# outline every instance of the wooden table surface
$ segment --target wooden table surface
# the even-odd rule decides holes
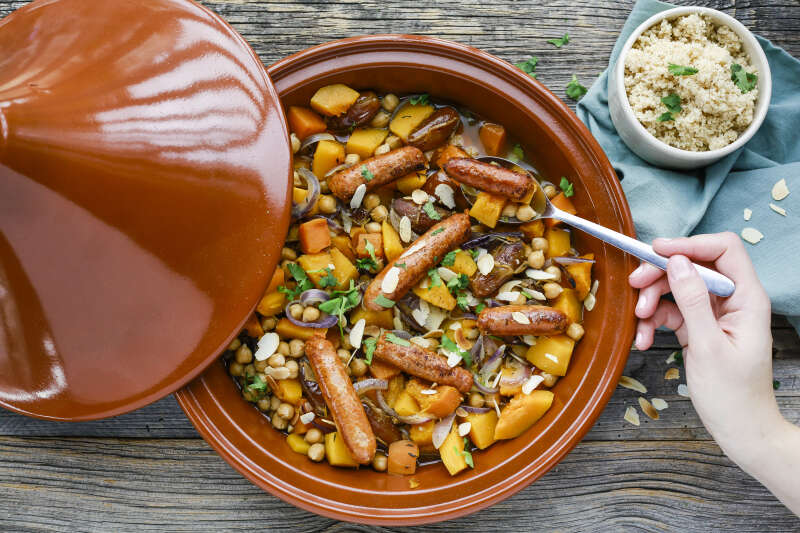
[[[136,412],[105,421],[71,424],[38,421],[0,410],[0,531],[252,531],[266,529],[299,531],[370,530],[374,528],[340,523],[299,510],[256,488],[223,461],[198,435],[171,396]],[[679,347],[673,335],[659,333],[655,347],[646,353],[632,352],[625,373],[640,380],[650,389],[649,395],[664,398],[670,405],[657,422],[642,416],[641,428],[622,421],[626,406],[636,404],[638,394],[620,387],[587,437],[550,473],[515,496],[475,515],[410,531],[463,529],[468,531],[527,530],[589,531],[670,530],[800,531],[800,522],[760,485],[727,459],[703,428],[689,400],[676,394],[677,382],[663,380],[668,355]],[[324,0],[283,1],[216,0],[202,2],[228,20],[253,46],[265,64],[323,41],[369,33],[415,33],[450,39],[478,47],[514,63],[538,55],[539,79],[564,99],[564,88],[574,72],[587,88],[607,64],[608,56],[633,3],[629,0],[557,0],[544,3],[512,0],[461,0],[457,2],[378,0],[331,2]],[[796,0],[703,0],[698,3],[722,10],[800,58],[800,3]],[[776,396],[787,419],[800,424],[800,340],[784,319],[774,318],[775,377],[782,383]],[[571,42],[559,51],[545,42],[569,31]],[[28,2],[0,0],[0,17]]]

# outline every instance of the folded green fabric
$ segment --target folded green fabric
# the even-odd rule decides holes
[[[769,61],[773,81],[772,98],[765,121],[754,137],[741,149],[709,167],[694,171],[671,171],[652,166],[632,153],[618,136],[610,117],[607,98],[608,68],[578,103],[577,113],[604,149],[619,176],[633,215],[638,237],[646,243],[659,236],[670,237],[727,231],[738,233],[746,226],[754,227],[765,235],[757,245],[745,244],[771,300],[773,312],[787,316],[792,324],[800,331],[800,269],[794,259],[800,257],[800,100],[800,62],[765,39],[757,37]],[[637,26],[654,14],[676,6],[654,0],[638,0],[627,20],[611,55],[609,64],[614,66],[624,43]],[[783,178],[793,192],[782,201],[774,202],[770,193],[773,185]],[[788,212],[785,218],[768,207],[771,201]],[[752,209],[752,219],[747,223],[743,218],[744,208]]]

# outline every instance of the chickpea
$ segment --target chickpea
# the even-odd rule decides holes
[[[554,386],[558,380],[558,376],[553,375],[545,372],[541,372],[541,377],[542,375],[543,380],[542,384],[546,387],[550,388]]]
[[[373,209],[370,214],[372,218],[376,222],[383,222],[388,216],[388,211],[386,207],[382,205],[379,205]]]
[[[312,306],[308,306],[303,310],[302,317],[302,322],[316,322],[320,317],[320,312],[318,308]]]
[[[527,258],[528,265],[532,268],[536,269],[540,269],[543,267],[545,260],[544,254],[542,250],[535,250],[530,253]]]
[[[277,350],[276,351],[281,354],[285,356],[285,357],[290,355],[290,348],[289,344],[285,341],[281,341],[278,346]]]
[[[337,207],[335,198],[330,195],[321,195],[319,199],[318,204],[319,210],[323,213],[330,214],[336,212]]]
[[[394,93],[389,93],[383,97],[381,102],[383,109],[391,113],[396,109],[399,104],[399,99]]]
[[[360,158],[359,154],[351,153],[345,157],[345,164],[349,166],[351,166],[355,165],[360,162],[361,158]]]
[[[552,184],[548,184],[543,187],[543,191],[548,198],[551,199],[557,195],[558,193],[557,189]]]
[[[368,371],[368,367],[363,359],[358,358],[354,358],[349,365],[352,375],[356,377],[361,377],[365,375]]]
[[[296,134],[292,133],[290,136],[290,140],[293,154],[295,154],[300,150],[301,142],[297,136]]]
[[[287,403],[281,403],[276,411],[276,415],[285,419],[288,421],[294,416],[294,408],[291,404]]]
[[[336,351],[338,356],[344,363],[347,363],[350,358],[351,355],[349,351],[344,349],[340,349]]]
[[[340,347],[346,350],[351,351],[352,351],[354,347],[351,344],[349,339],[349,335],[345,336],[341,340],[341,345]]]
[[[362,205],[366,210],[371,210],[380,205],[381,201],[379,195],[373,193],[365,195]]]
[[[327,179],[322,179],[324,180],[320,180],[320,190],[322,194],[326,194],[330,193],[330,188]]]
[[[310,446],[307,452],[309,459],[315,462],[320,462],[324,459],[325,453],[325,448],[324,444],[320,443],[315,443]]]
[[[517,209],[516,217],[521,221],[525,222],[529,221],[533,219],[536,213],[530,205],[523,205]]]
[[[512,203],[507,203],[503,209],[502,208],[501,216],[510,218],[515,216],[517,212],[517,209],[516,204]]]
[[[259,410],[265,412],[269,411],[271,403],[270,399],[268,397],[264,397],[257,402],[257,406]]]
[[[323,434],[319,429],[315,428],[310,428],[305,435],[305,439],[307,443],[313,444],[321,442],[323,439]]]
[[[270,405],[269,409],[270,411],[274,411],[278,409],[278,408],[282,402],[281,401],[278,397],[274,396],[272,396],[270,400]]]
[[[473,407],[483,407],[485,402],[482,393],[474,392],[469,395],[468,404]]]
[[[247,388],[242,391],[242,397],[248,402],[253,403],[257,402],[258,398],[257,397],[256,392],[248,388]]]
[[[381,109],[374,117],[370,123],[371,126],[375,128],[382,128],[386,127],[389,123],[391,116],[391,114]]]
[[[304,355],[304,341],[297,339],[293,339],[289,344],[289,351],[288,355],[294,358],[298,358]]]
[[[228,370],[230,375],[235,377],[239,377],[243,375],[244,369],[243,365],[239,363],[234,361],[229,364]]]
[[[383,155],[391,151],[391,147],[387,144],[385,143],[376,148],[374,154],[376,156]]]
[[[286,429],[288,425],[288,419],[275,415],[273,415],[271,421],[272,425],[275,429],[282,430]]]
[[[285,368],[289,370],[289,378],[292,379],[297,378],[299,374],[299,367],[296,361],[290,360],[285,362]]]
[[[520,293],[519,293],[517,297],[511,304],[516,305],[524,305],[527,301],[527,299],[524,294]]]
[[[545,296],[549,301],[556,298],[562,293],[563,289],[559,284],[552,282],[548,282],[543,285],[543,292]]]
[[[246,364],[251,362],[253,358],[252,352],[248,346],[243,344],[236,350],[235,355],[236,362],[242,364]]]
[[[304,309],[304,305],[297,303],[290,306],[289,312],[294,319],[301,320]]]
[[[288,272],[288,268],[290,264],[297,264],[295,263],[297,262],[290,260],[285,259],[281,261],[281,268],[284,270]]]
[[[231,341],[231,342],[228,347],[228,350],[232,351],[236,351],[241,345],[241,341],[237,338],[236,338]]]
[[[558,266],[552,265],[545,268],[545,272],[549,273],[555,277],[554,281],[559,282],[560,282],[561,278],[561,270]]]
[[[568,327],[566,331],[567,336],[571,338],[576,341],[580,340],[584,335],[585,331],[582,325],[577,323],[573,322]]]
[[[261,322],[262,328],[266,331],[271,331],[276,327],[277,323],[277,319],[274,317],[265,317]]]
[[[373,325],[367,325],[365,328],[364,332],[364,336],[369,337],[379,337],[381,333],[380,327]]]
[[[539,250],[543,252],[543,253],[547,253],[549,247],[549,243],[546,238],[540,237],[536,237],[531,240],[531,246],[535,252],[535,250]]]
[[[370,222],[365,225],[365,230],[369,233],[381,233],[382,229],[381,224],[380,224],[376,222]]]
[[[274,353],[276,354],[271,355],[267,360],[269,366],[274,368],[278,368],[284,366],[285,362],[285,356],[279,353]]]
[[[373,459],[372,464],[373,468],[377,471],[382,472],[387,470],[388,464],[388,460],[387,456],[381,453],[376,453]]]
[[[256,361],[254,364],[256,371],[263,373],[269,365],[268,360],[264,360],[262,361]]]
[[[257,373],[253,364],[246,364],[248,365],[244,366],[243,373],[246,377],[251,377],[255,375]]]
[[[392,150],[399,148],[402,146],[402,141],[398,136],[394,135],[390,135],[390,136],[386,138],[385,143],[389,145]]]

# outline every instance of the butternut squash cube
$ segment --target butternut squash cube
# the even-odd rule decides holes
[[[342,437],[336,432],[332,432],[325,435],[325,450],[328,463],[333,466],[346,467],[357,467],[358,463],[353,459]]]
[[[419,171],[413,172],[398,179],[396,183],[397,189],[404,194],[409,195],[416,189],[421,189],[427,180],[427,173],[423,170]]]
[[[442,168],[450,159],[461,158],[466,158],[470,156],[460,148],[451,144],[449,144],[444,147],[437,149],[432,156],[431,159],[435,168]]]
[[[442,284],[432,288],[428,287],[426,288],[418,285],[413,288],[413,292],[420,298],[431,304],[446,310],[451,311],[455,308],[457,302],[456,301],[444,284]]]
[[[508,199],[501,196],[495,195],[482,191],[478,195],[472,207],[469,212],[471,216],[483,224],[491,228],[495,227],[502,211]]]
[[[301,141],[307,137],[314,134],[326,131],[326,123],[312,110],[304,107],[290,106],[287,113],[287,119],[291,132],[295,134]]]
[[[561,192],[550,200],[552,204],[559,209],[571,214],[576,214],[577,211],[572,202],[572,201]],[[548,227],[553,227],[561,224],[561,221],[549,218],[544,220],[545,225]]]
[[[343,163],[345,159],[345,149],[343,145],[336,141],[330,140],[321,140],[317,145],[312,162],[312,171],[318,179],[322,179],[328,171]]]
[[[319,287],[320,281],[323,277],[327,276],[326,268],[329,268],[329,265],[334,264],[331,253],[327,252],[322,252],[313,254],[304,254],[299,257],[297,262],[306,273],[315,286]]]
[[[299,225],[299,230],[298,235],[301,249],[303,253],[316,253],[320,252],[331,245],[331,238],[327,220],[323,218],[316,218],[305,222]]]
[[[244,326],[244,328],[249,336],[257,339],[264,335],[264,331],[258,318],[254,314],[249,317]]]
[[[408,103],[401,107],[397,112],[389,125],[390,131],[407,143],[408,135],[430,115],[435,111],[432,105],[416,105]]]
[[[524,235],[526,240],[530,240],[537,237],[542,237],[544,234],[544,223],[542,219],[537,219],[532,221],[524,223],[519,226],[520,230]]]
[[[484,413],[469,413],[463,420],[470,423],[470,439],[475,446],[482,450],[485,449],[495,442],[495,428],[498,421],[498,417],[495,410],[491,410]]]
[[[459,274],[464,274],[470,277],[477,271],[477,264],[469,253],[463,250],[456,253],[453,265],[447,268]]]
[[[339,249],[334,247],[328,251],[334,266],[333,273],[338,282],[336,288],[339,290],[343,290],[349,287],[350,280],[355,280],[358,276],[358,272],[356,268],[344,254]]]
[[[275,395],[284,402],[294,405],[298,405],[303,400],[302,395],[302,389],[298,379],[285,379],[283,380],[268,380]]]
[[[432,440],[433,430],[435,423],[432,419],[427,422],[420,424],[411,425],[409,431],[409,435],[411,439],[420,449],[427,450],[432,450],[433,448]]]
[[[400,255],[401,255],[404,249],[398,233],[388,221],[384,220],[382,223],[382,236],[384,252],[387,261],[392,261]]]
[[[304,455],[306,455],[311,445],[299,434],[293,433],[288,435],[286,439],[287,443],[292,450],[297,453]]]
[[[405,380],[402,374],[399,374],[389,380],[388,388],[384,396],[386,401],[390,407],[394,407],[399,396],[404,389],[405,385]]]
[[[317,334],[324,335],[327,333],[327,329],[319,328],[314,328],[298,326],[294,324],[286,318],[281,318],[278,323],[275,330],[281,338],[287,341],[293,339],[307,340]]]
[[[504,127],[500,125],[492,123],[484,123],[479,130],[479,137],[488,156],[494,156],[505,155],[506,131]]]
[[[286,296],[283,292],[274,291],[264,295],[258,305],[256,309],[258,313],[265,317],[275,316],[283,311],[286,305]]]
[[[369,371],[372,376],[377,379],[389,379],[399,375],[401,371],[399,368],[392,365],[376,359],[373,359],[369,367]]]
[[[366,129],[357,129],[353,131],[348,140],[346,146],[346,152],[351,153],[358,154],[362,160],[372,157],[375,151],[384,141],[388,135],[388,130],[376,128],[368,128]]]
[[[359,92],[343,84],[332,84],[318,89],[309,102],[311,106],[317,112],[327,116],[337,116],[346,112],[355,102],[359,96]]]
[[[549,246],[547,254],[548,257],[556,257],[568,255],[571,247],[570,238],[570,233],[566,230],[555,228],[548,228],[545,233],[545,238],[547,239]]]
[[[440,456],[444,465],[447,469],[451,476],[455,475],[468,467],[464,455],[464,439],[457,434],[457,427],[455,424],[439,449]]]
[[[349,319],[350,324],[354,324],[359,320],[363,318],[367,326],[373,325],[382,328],[390,330],[394,328],[392,311],[389,309],[378,311],[367,310],[362,306],[360,306],[351,312]]]
[[[298,204],[302,203],[306,199],[308,192],[306,189],[302,189],[297,187],[293,187],[293,203]],[[318,205],[319,200],[317,200],[312,208],[309,212],[309,216],[317,214],[319,210]]]
[[[591,271],[593,264],[589,262],[577,263],[566,266],[567,271],[575,283],[575,289],[578,294],[578,298],[581,302],[586,298],[590,291],[592,282],[591,275]],[[594,259],[594,253],[589,253],[581,256],[580,258],[592,260]]]
[[[367,249],[367,242],[370,242],[373,248],[376,258],[380,258],[383,256],[384,252],[382,240],[382,235],[379,233],[361,233],[358,237],[356,249],[356,256],[363,258],[372,257]]]
[[[461,394],[458,390],[451,386],[440,385],[434,388],[416,379],[412,379],[407,382],[405,391],[416,400],[419,407],[420,412],[432,415],[438,418],[443,418],[454,412],[461,402],[462,398]],[[436,390],[433,395],[428,392],[432,390]]]
[[[530,395],[520,394],[512,398],[502,410],[495,429],[494,438],[498,440],[515,438],[524,432],[543,416],[552,404],[554,395],[551,391],[535,390]]]
[[[570,322],[581,322],[582,318],[582,300],[578,299],[578,294],[575,289],[567,288],[566,287],[552,303],[552,307],[565,313]]]
[[[352,245],[350,237],[346,234],[341,234],[335,236],[331,238],[333,246],[337,248],[351,263],[354,263],[356,260],[355,254]]]
[[[401,416],[410,416],[419,413],[420,409],[416,400],[411,396],[407,390],[400,393],[395,402],[393,409]]]
[[[536,344],[530,347],[526,354],[527,360],[536,367],[547,373],[559,376],[563,376],[566,374],[575,343],[571,338],[565,335],[557,335],[548,337],[539,337]]]

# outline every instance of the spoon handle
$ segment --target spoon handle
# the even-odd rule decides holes
[[[562,221],[612,245],[619,249],[628,253],[663,270],[666,270],[667,258],[656,253],[650,245],[595,223],[570,214],[552,207],[551,217]],[[715,271],[693,263],[708,289],[713,294],[724,297],[730,296],[735,291],[735,284],[727,277]]]

